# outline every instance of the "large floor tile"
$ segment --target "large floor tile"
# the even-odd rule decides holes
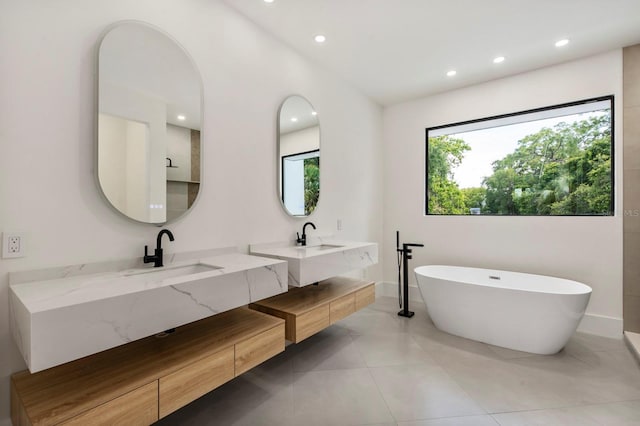
[[[397,426],[499,426],[499,424],[494,420],[492,416],[486,415],[479,416],[474,416],[454,417],[437,419],[406,422],[399,422]]]
[[[585,390],[579,388],[574,376],[583,373],[590,368],[587,364],[569,356],[520,358],[511,360],[500,360],[469,353],[447,351],[445,358],[431,353],[434,358],[466,392],[486,410],[490,413],[560,407],[582,403],[587,401]]]
[[[453,355],[475,355],[488,358],[503,358],[495,352],[491,350],[487,344],[480,342],[460,337],[441,331],[435,327],[423,327],[414,329],[410,334],[419,345],[435,359],[438,357],[447,359],[450,353]]]
[[[633,399],[640,399],[640,371],[635,360],[628,350],[619,351],[582,353],[573,356],[587,364],[591,367],[581,374],[577,374],[573,379],[578,387],[582,389],[585,402],[590,403],[609,402]]]
[[[346,329],[352,334],[359,335],[376,334],[374,335],[385,334],[391,334],[403,332],[403,324],[399,322],[389,313],[377,311],[370,309],[364,309],[356,314],[343,319],[335,324]]]
[[[317,370],[329,370],[338,369],[361,368],[366,367],[364,360],[349,334],[341,335],[328,335],[323,332],[309,338],[297,345],[292,345],[288,350],[290,350],[293,362],[293,368],[295,372],[299,372]]]
[[[550,425],[565,426],[623,426],[640,425],[640,400],[630,401],[553,409],[508,413],[494,414],[494,418],[498,421],[501,426],[546,426]]]
[[[485,414],[484,410],[469,397],[455,381],[450,378],[442,368],[436,366],[423,364],[414,364],[388,367],[371,368],[371,372],[388,406],[396,420],[400,421],[480,414]]]
[[[607,426],[621,426],[640,425],[640,400],[635,400],[631,401],[627,401],[604,404],[592,405],[583,407],[585,413],[586,413],[599,424]]]
[[[624,341],[622,338],[618,339],[609,338],[580,332],[575,332],[563,350],[570,354],[588,352],[606,351],[621,350],[626,349]]]
[[[336,425],[359,425],[394,422],[395,420],[391,414],[368,369],[351,369],[346,370],[314,371],[294,374],[294,424],[310,426],[315,425],[323,426]]]
[[[593,426],[602,426],[602,424],[597,422],[581,409],[569,408],[560,408],[558,409],[552,409],[495,414],[493,416],[500,426]]]
[[[432,362],[426,352],[415,341],[409,333],[396,333],[382,336],[378,335],[365,335],[353,336],[353,341],[368,367],[373,367],[409,364],[425,362]]]

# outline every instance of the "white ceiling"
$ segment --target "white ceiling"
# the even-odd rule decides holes
[[[380,104],[387,105],[568,61],[640,42],[640,0],[274,0],[273,4],[258,0],[223,0],[227,4],[312,61],[336,73]],[[554,43],[563,37],[572,40],[565,48],[555,48]],[[321,46],[312,39],[317,34],[325,34],[328,40]],[[492,62],[495,56],[506,56],[506,61],[497,65]],[[449,78],[444,74],[451,69],[457,70],[457,76]]]

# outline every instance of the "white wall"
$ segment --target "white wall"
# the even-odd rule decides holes
[[[591,286],[593,291],[583,328],[597,333],[622,335],[622,193],[621,189],[622,115],[616,112],[615,145],[616,217],[504,217],[424,216],[425,154],[425,128],[440,125],[519,111],[604,95],[615,94],[615,111],[621,111],[622,76],[622,52],[617,50],[586,59],[510,77],[386,108],[384,112],[383,156],[385,160],[384,205],[384,277],[386,282],[396,282],[395,231],[400,230],[402,242],[422,242],[426,248],[415,248],[411,265],[444,264],[502,269],[557,276],[581,281]]]
[[[0,76],[0,231],[28,231],[28,252],[25,258],[0,261],[0,424],[9,422],[9,374],[25,367],[10,337],[8,325],[8,272],[121,258],[142,257],[144,244],[152,245],[159,228],[130,221],[113,210],[101,196],[94,178],[96,109],[95,87],[96,45],[102,31],[113,22],[126,19],[143,20],[161,28],[178,40],[193,57],[204,83],[203,164],[201,193],[191,212],[170,226],[176,241],[164,244],[167,253],[235,245],[245,252],[248,244],[293,238],[306,219],[289,218],[278,200],[276,158],[276,123],[278,106],[290,94],[301,94],[310,100],[322,118],[322,193],[318,208],[309,218],[322,233],[331,232],[348,239],[382,242],[381,108],[344,83],[306,61],[216,0],[159,0],[88,2],[82,0],[38,1],[0,1]],[[381,265],[366,271],[370,279],[381,279]],[[342,219],[343,231],[336,232],[336,219]]]

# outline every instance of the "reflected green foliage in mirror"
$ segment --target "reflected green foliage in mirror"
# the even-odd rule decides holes
[[[315,209],[319,198],[319,165],[320,157],[315,157],[305,160],[304,167],[304,180],[305,202],[305,214],[308,215],[312,213]]]

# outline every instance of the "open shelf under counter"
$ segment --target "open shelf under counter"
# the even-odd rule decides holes
[[[320,282],[316,285],[311,285],[303,287],[290,287],[288,292],[249,304],[250,308],[284,319],[286,323],[285,335],[287,340],[297,343],[370,304],[375,301],[375,283],[346,277],[335,277]]]
[[[11,416],[14,425],[107,424],[148,425],[165,416],[283,351],[285,345],[284,320],[245,308],[237,308],[178,328],[162,337],[152,336],[33,374],[25,370],[11,376]]]

